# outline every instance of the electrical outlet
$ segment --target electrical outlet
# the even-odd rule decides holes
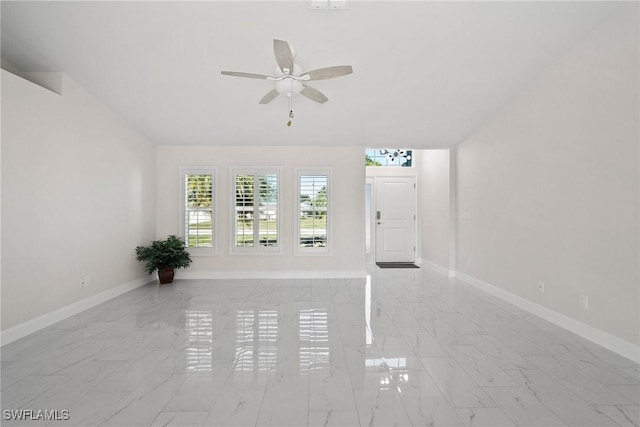
[[[81,279],[81,287],[84,288],[88,286],[89,286],[89,276],[83,276]]]
[[[589,308],[588,297],[587,295],[580,295],[579,300],[579,304],[581,309],[587,310]]]
[[[543,281],[539,281],[537,286],[540,292],[543,293],[545,292],[545,283]]]

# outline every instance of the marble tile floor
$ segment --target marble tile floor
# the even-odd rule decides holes
[[[612,426],[639,426],[640,368],[637,364],[460,282],[426,268],[411,270],[372,269],[369,279],[298,280],[178,280],[171,285],[149,284],[1,348],[1,391],[2,425],[125,426]],[[12,419],[22,414],[27,420]]]

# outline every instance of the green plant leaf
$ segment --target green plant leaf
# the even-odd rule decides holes
[[[152,241],[150,246],[136,246],[136,259],[141,262],[145,262],[145,270],[150,274],[157,270],[161,270],[170,268],[175,269],[188,267],[192,261],[190,255],[187,251],[183,240],[174,235],[170,235],[164,240],[158,240]]]

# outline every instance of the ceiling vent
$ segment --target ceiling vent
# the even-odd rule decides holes
[[[316,10],[345,10],[349,9],[349,0],[309,0],[309,9]]]

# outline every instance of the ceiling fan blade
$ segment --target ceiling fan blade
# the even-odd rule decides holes
[[[307,76],[311,77],[307,80],[321,80],[334,78],[346,75],[353,73],[353,68],[349,65],[343,65],[339,66],[335,66],[323,68],[318,69],[303,73],[300,77],[305,78],[303,77]]]
[[[243,72],[227,71],[221,71],[221,74],[224,75],[239,77],[251,78],[260,79],[264,79],[273,78],[270,76],[259,74]]]
[[[270,102],[274,99],[279,95],[279,92],[275,89],[273,89],[265,95],[259,102],[259,104],[266,104]]]
[[[286,74],[291,74],[293,71],[293,55],[289,44],[285,41],[274,39],[273,43],[274,47],[274,51],[277,63],[280,69]]]
[[[329,100],[328,99],[324,94],[323,94],[317,90],[311,87],[304,85],[303,84],[304,87],[300,93],[306,97],[314,101],[322,104]]]

